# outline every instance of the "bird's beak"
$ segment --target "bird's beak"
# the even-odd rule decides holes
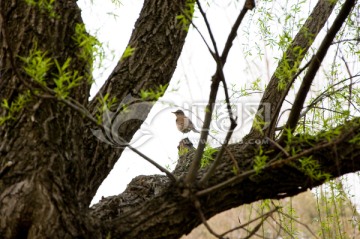
[[[170,113],[176,114],[176,112],[172,112]]]

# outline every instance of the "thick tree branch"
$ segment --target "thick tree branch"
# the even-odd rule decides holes
[[[215,190],[198,189],[205,193],[199,193],[199,199],[202,206],[202,210],[206,218],[233,207],[268,198],[278,199],[294,195],[320,185],[326,181],[326,177],[312,178],[301,165],[299,159],[309,157],[319,165],[319,174],[329,174],[332,179],[350,172],[360,171],[360,164],[358,159],[360,155],[360,145],[357,139],[360,134],[360,119],[358,118],[327,132],[314,136],[299,135],[292,138],[290,147],[294,147],[301,154],[294,155],[287,159],[282,159],[277,156],[283,152],[276,147],[263,148],[270,162],[275,158],[277,159],[262,169],[261,173],[250,173],[239,180],[235,180]],[[182,190],[168,184],[163,185],[154,183],[152,187],[158,187],[157,193],[143,203],[135,206],[126,213],[122,213],[122,204],[126,204],[127,200],[120,195],[116,197],[122,197],[118,204],[109,207],[107,198],[95,206],[93,213],[103,219],[111,217],[113,219],[105,222],[107,230],[113,231],[114,238],[137,238],[140,234],[142,238],[177,238],[183,234],[189,232],[192,228],[201,223],[194,210],[192,201],[181,196]],[[253,160],[257,153],[257,146],[249,144],[246,148],[239,145],[228,145],[229,148],[238,162],[243,175],[253,170]],[[224,155],[221,163],[214,176],[210,178],[209,183],[210,187],[214,187],[220,183],[234,177],[231,170],[232,164],[228,155]],[[156,218],[156,223],[146,224],[146,229],[141,222],[141,218],[151,221]],[[178,228],[177,232],[165,230],[170,227]],[[207,169],[202,169],[199,173],[200,178]],[[104,207],[109,209],[105,214],[101,214]],[[147,180],[147,176],[143,176],[142,186]],[[149,176],[151,180],[164,176]],[[129,187],[135,187],[137,184],[129,184]],[[186,157],[191,160],[193,153]],[[336,151],[342,151],[341,157]],[[186,220],[186,226],[182,223]],[[177,174],[182,172],[173,172]]]

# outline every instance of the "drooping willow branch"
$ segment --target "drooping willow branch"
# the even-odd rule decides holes
[[[291,111],[287,122],[284,128],[289,129],[292,133],[295,129],[297,124],[307,95],[309,91],[314,78],[320,67],[321,63],[325,57],[328,50],[331,44],[337,33],[341,28],[343,23],[349,15],[352,9],[355,4],[356,0],[347,0],[343,5],[339,13],[331,27],[327,33],[317,52],[313,58],[311,62],[308,70],[305,75],[296,97]],[[285,137],[284,133],[281,139]]]

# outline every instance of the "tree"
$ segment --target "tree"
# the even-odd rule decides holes
[[[150,111],[152,104],[148,104],[162,94],[174,71],[186,37],[196,2],[199,11],[206,21],[206,15],[198,1],[145,0],[126,51],[102,88],[94,99],[89,101],[89,90],[93,80],[91,74],[94,54],[101,54],[97,40],[86,33],[76,1],[1,1],[0,18],[1,33],[0,90],[1,94],[0,143],[0,234],[5,238],[177,238],[217,213],[244,204],[267,198],[278,199],[294,195],[324,183],[328,180],[360,169],[358,160],[360,124],[358,117],[348,117],[322,130],[301,130],[298,126],[305,113],[314,108],[317,102],[304,110],[303,106],[314,78],[327,51],[342,27],[351,27],[355,0],[337,1],[319,0],[303,26],[288,46],[260,101],[271,105],[270,117],[264,117],[264,107],[260,106],[251,131],[244,139],[244,144],[227,144],[236,125],[236,118],[232,113],[229,96],[227,102],[231,124],[225,143],[212,155],[214,160],[208,167],[200,168],[200,162],[203,155],[214,103],[221,83],[227,91],[223,69],[238,29],[246,13],[255,7],[254,1],[248,0],[233,26],[223,51],[218,51],[214,38],[208,46],[217,65],[213,78],[200,143],[196,150],[190,149],[182,155],[174,172],[170,172],[128,144]],[[167,175],[137,176],[122,194],[108,198],[89,209],[90,203],[98,188],[127,146],[155,165]],[[285,98],[296,79],[301,76],[300,86],[285,126],[279,128],[278,120]],[[301,67],[301,63],[310,55],[309,49],[336,5],[340,10],[313,57]],[[111,132],[124,147],[115,147],[94,136],[94,127],[105,135]],[[116,133],[109,129],[109,110],[120,116]],[[349,104],[357,104],[350,99],[358,91],[350,79],[347,83]],[[269,144],[260,146],[248,143],[265,139]]]

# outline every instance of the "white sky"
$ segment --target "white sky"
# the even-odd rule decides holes
[[[201,120],[196,120],[196,117],[203,118],[203,109],[207,102],[210,88],[210,79],[215,70],[215,64],[208,52],[198,33],[191,27],[182,54],[178,62],[178,66],[166,93],[153,108],[141,129],[133,138],[140,141],[132,143],[146,142],[137,147],[140,151],[164,166],[174,168],[178,155],[178,143],[185,136],[177,130],[175,124],[175,117],[171,112],[179,108],[188,109],[193,112],[192,118],[198,129],[202,125]],[[122,5],[118,7],[114,6],[110,0],[96,0],[92,2],[88,0],[79,0],[78,4],[82,10],[83,19],[89,32],[97,37],[106,47],[108,59],[103,62],[102,68],[95,71],[94,75],[96,82],[91,91],[92,96],[96,93],[112,71],[127,45],[135,22],[141,9],[143,1],[137,0],[122,0]],[[277,49],[264,48],[264,41],[260,39],[252,39],[254,33],[248,38],[243,33],[257,27],[253,25],[250,27],[245,19],[240,29],[239,36],[235,41],[225,68],[225,74],[228,85],[235,84],[237,90],[246,83],[261,77],[262,82],[267,82],[276,66]],[[121,193],[134,176],[143,175],[160,174],[160,171],[129,150],[126,149],[112,171],[99,189],[93,201],[94,204],[103,196],[115,195]],[[231,0],[216,1],[207,12],[220,52],[222,48],[233,23],[243,4],[243,0],[236,4]],[[239,112],[242,112],[238,129],[233,136],[233,140],[240,140],[246,133],[252,121],[247,112],[252,108],[256,110],[260,95],[255,95],[237,104]],[[255,53],[245,59],[244,54],[246,45],[252,45],[254,49],[259,48],[266,49],[261,57]],[[201,17],[198,13],[194,23],[200,28],[203,35],[208,36]],[[190,132],[187,136],[195,143],[199,135]],[[358,187],[356,191],[360,191],[358,177],[350,180]],[[222,124],[213,124],[213,129],[221,130]],[[218,99],[223,99],[223,94],[220,88]],[[360,198],[354,198],[355,202],[360,206]],[[219,112],[224,112],[223,104],[219,104],[221,109]],[[223,138],[221,133],[215,137]],[[274,3],[273,8],[280,7]],[[143,137],[145,131],[148,135]],[[184,112],[189,115],[189,110]],[[354,193],[354,187],[350,190]]]

